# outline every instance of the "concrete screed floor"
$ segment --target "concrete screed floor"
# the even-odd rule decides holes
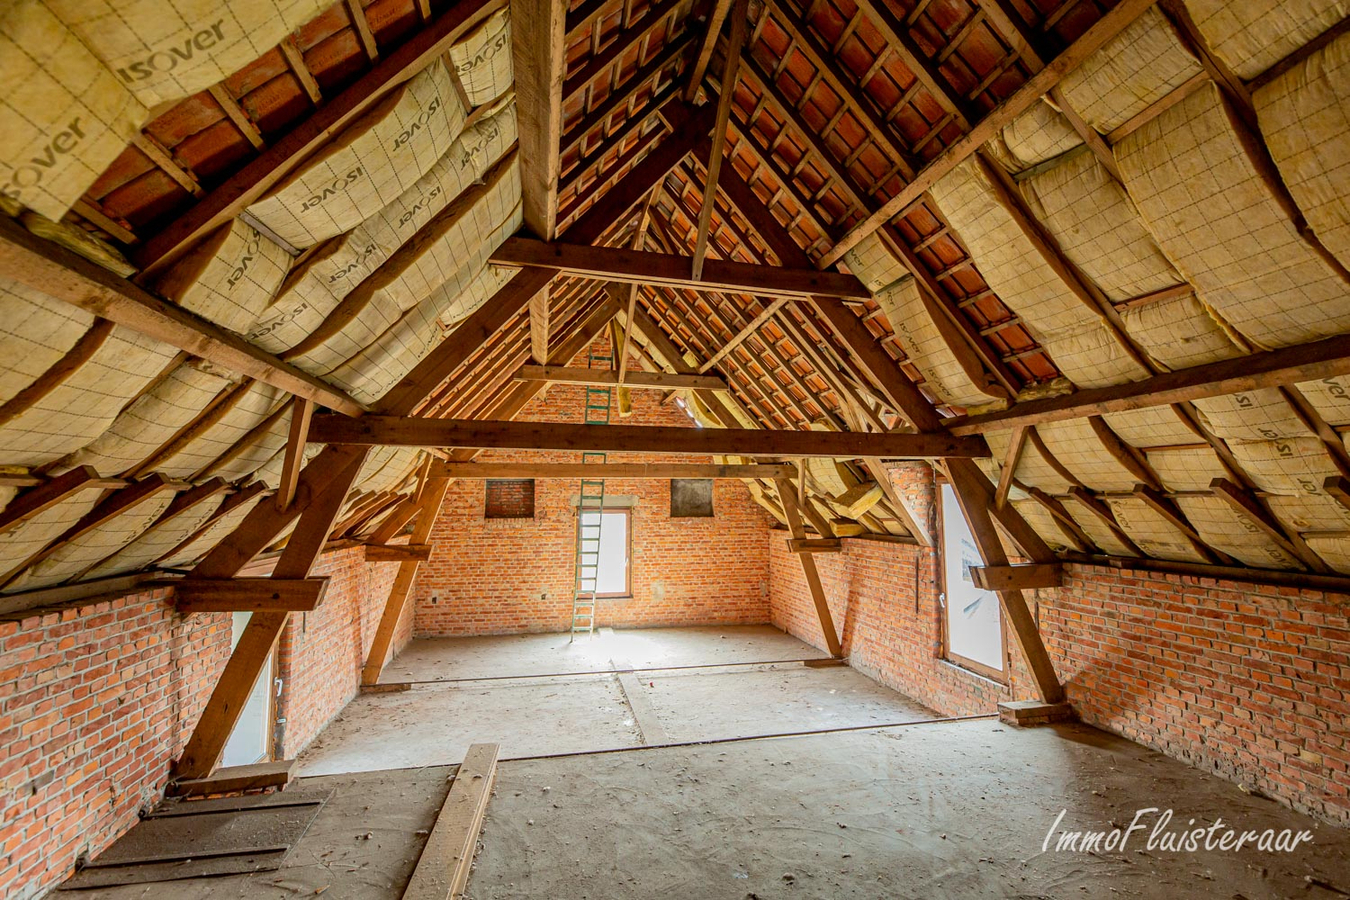
[[[477,900],[576,900],[860,898],[1222,898],[1226,900],[1350,898],[1350,831],[1324,824],[1126,740],[1080,724],[1021,730],[987,719],[923,724],[932,712],[850,669],[780,665],[423,685],[406,692],[362,696],[352,703],[303,757],[298,788],[335,791],[279,871],[75,892],[61,896],[115,900],[188,900],[304,897],[392,900],[401,896],[446,794],[455,766],[470,742],[500,741],[502,756],[467,897]],[[385,672],[391,681],[594,670],[623,654],[632,666],[743,662],[823,655],[772,628],[622,631],[567,648],[565,635],[414,642]],[[1170,830],[1209,826],[1217,817],[1236,830],[1307,829],[1314,837],[1291,854],[1253,850],[1180,853],[1148,847],[1148,831],[1134,834],[1124,851],[1044,852],[1041,844],[1062,809],[1064,830],[1110,830],[1149,806],[1176,811]],[[656,732],[662,743],[898,721],[912,724],[835,733],[681,746],[641,747]],[[319,774],[344,768],[389,770]]]
[[[569,643],[567,635],[544,634],[503,637],[417,640],[388,665],[381,683],[412,682],[410,690],[359,695],[300,757],[300,775],[319,775],[457,763],[472,742],[500,743],[502,759],[846,727],[900,723],[936,718],[939,714],[847,667],[809,668],[795,660],[824,658],[828,655],[768,625],[713,628],[682,628],[609,631]],[[570,674],[613,670],[625,665],[648,670],[626,675]],[[711,664],[720,668],[652,668]]]
[[[820,735],[501,762],[467,896],[473,900],[651,900],[791,900],[795,898],[1020,898],[1217,898],[1334,900],[1350,894],[1350,831],[1319,823],[1141,746],[1079,724],[1021,730],[983,719]],[[394,900],[402,894],[447,789],[452,767],[302,778],[296,787],[336,791],[279,871],[61,894],[80,900],[248,900],[322,895],[325,900]],[[1178,822],[1207,826],[1217,818],[1240,830],[1307,829],[1315,836],[1292,853],[1222,852],[1177,853],[1147,848],[1147,833],[1134,835],[1124,852],[1042,852],[1042,840],[1062,809],[1064,829],[1105,829],[1125,824],[1143,807],[1172,808]]]

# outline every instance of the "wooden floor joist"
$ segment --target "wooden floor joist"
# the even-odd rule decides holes
[[[403,900],[453,900],[462,896],[467,883],[484,817],[494,784],[499,746],[495,744],[475,743],[470,746],[455,775],[448,794],[408,884],[402,895]]]

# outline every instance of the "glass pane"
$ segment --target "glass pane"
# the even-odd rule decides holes
[[[628,556],[627,514],[616,512],[604,512],[602,519],[599,565],[599,573],[597,591],[602,594],[626,594],[628,590],[627,574]]]
[[[944,484],[941,492],[943,526],[942,543],[946,588],[946,620],[949,652],[1000,671],[1004,668],[1000,610],[997,594],[975,587],[969,569],[983,565],[967,522],[962,512],[952,486]]]

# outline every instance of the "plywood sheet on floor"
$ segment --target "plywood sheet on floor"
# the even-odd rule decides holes
[[[568,634],[537,634],[460,638],[417,638],[384,668],[380,681],[384,683],[511,675],[538,675],[611,669],[610,660],[623,660],[636,667],[717,664],[825,657],[829,655],[769,625],[618,630],[579,638],[570,644]]]
[[[393,900],[402,894],[447,793],[453,767],[299,779],[290,790],[300,792],[332,792],[319,813],[278,870],[247,875],[234,875],[63,892],[53,895],[61,900],[258,900],[321,896],[326,900]]]
[[[1350,832],[1316,822],[1130,742],[1081,725],[1019,730],[984,720],[773,740],[502,763],[467,897],[479,900],[552,897],[645,900],[658,897],[709,898],[1026,898],[1107,897],[1136,898],[1330,898],[1339,896],[1318,882],[1350,891]],[[1217,817],[1240,829],[1310,829],[1315,841],[1292,854],[1135,852],[1146,844],[1137,834],[1127,854],[1042,853],[1042,841],[1062,808],[1068,828],[1108,829],[1149,806],[1175,809],[1177,820],[1209,824]]]
[[[458,763],[472,742],[500,743],[502,758],[636,746],[640,742],[632,715],[617,681],[611,676],[576,676],[568,678],[417,686],[405,692],[367,694],[356,697],[299,758],[299,774],[314,775]]]

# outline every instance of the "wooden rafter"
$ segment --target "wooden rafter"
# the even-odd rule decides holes
[[[701,275],[691,275],[692,258],[624,248],[587,246],[569,243],[546,243],[518,237],[509,238],[489,257],[495,264],[547,268],[571,275],[629,283],[682,287],[691,289],[790,297],[803,299],[819,296],[867,300],[872,296],[853,275],[819,271],[813,268],[783,268],[717,259],[706,260]]]
[[[747,29],[746,19],[748,0],[733,0],[731,31],[727,46],[715,121],[706,181],[704,187],[704,203],[699,213],[697,235],[692,258],[692,277],[696,281],[702,278],[719,175],[725,153],[727,129],[732,101]]]
[[[161,268],[217,228],[229,222],[380,99],[391,88],[418,73],[472,29],[506,6],[506,0],[459,0],[437,18],[415,32],[406,42],[392,51],[346,89],[317,107],[311,116],[205,195],[169,226],[146,241],[136,252],[133,262],[144,271]]]
[[[161,341],[233,371],[347,414],[359,414],[365,407],[340,390],[262,350],[242,338],[189,311],[156,296],[65,249],[32,234],[7,217],[0,217],[0,265],[6,276],[119,325]]]
[[[1091,415],[1148,408],[1350,374],[1350,336],[1339,336],[1298,346],[1260,352],[1160,374],[1125,384],[1086,389],[1062,396],[1019,403],[1005,410],[949,420],[948,427],[955,434],[977,434],[991,428],[1004,428],[1016,424],[1038,424],[1080,418]]]
[[[974,124],[966,134],[948,146],[909,181],[901,191],[889,199],[874,213],[852,228],[819,260],[822,267],[833,265],[849,250],[892,219],[929,189],[936,182],[973,154],[1001,129],[1036,103],[1070,71],[1120,33],[1157,0],[1122,0],[1068,47],[1027,80],[1014,94]]]

